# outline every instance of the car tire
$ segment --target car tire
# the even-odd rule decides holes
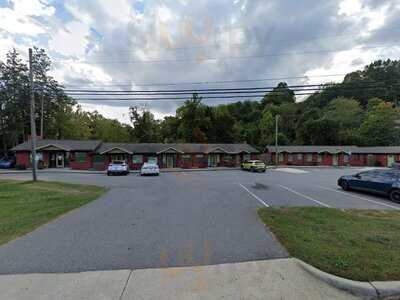
[[[344,191],[349,191],[350,189],[349,183],[345,180],[342,180],[340,184],[340,185]]]
[[[107,176],[111,176],[111,173],[109,172],[107,172]]]
[[[251,168],[250,171],[254,173],[255,172],[256,172],[255,168]]]
[[[389,196],[390,200],[397,203],[400,203],[400,189],[394,189],[390,191]]]

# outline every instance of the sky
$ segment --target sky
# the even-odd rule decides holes
[[[15,47],[26,59],[29,47],[36,46],[45,49],[52,61],[51,75],[68,89],[133,90],[257,87],[275,86],[279,81],[286,81],[289,85],[322,83],[342,80],[345,73],[360,69],[377,59],[400,59],[400,0],[327,0],[323,1],[307,0],[203,0],[199,1],[183,0],[115,0],[87,1],[33,0],[0,0],[0,60],[4,60],[6,53]],[[128,109],[129,105],[138,105],[153,112],[158,119],[172,114],[183,101],[138,102],[128,101],[79,101],[83,109],[90,111],[96,110],[107,117],[129,123]],[[203,101],[207,104],[215,104],[231,102],[238,99],[212,99]],[[265,80],[244,82],[257,79]]]

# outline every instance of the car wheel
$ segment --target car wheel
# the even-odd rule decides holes
[[[347,191],[351,189],[350,188],[349,184],[346,180],[342,180],[344,181],[341,181],[340,186],[341,186],[343,190]]]
[[[112,174],[109,172],[107,172],[107,176],[110,176]]]
[[[251,172],[255,172],[256,171],[255,168],[251,168],[250,170]]]
[[[400,203],[400,190],[398,189],[393,189],[395,190],[391,190],[389,196],[391,201],[395,202]]]

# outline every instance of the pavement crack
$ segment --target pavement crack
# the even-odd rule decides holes
[[[129,274],[125,283],[122,291],[120,295],[119,300],[122,300],[125,292],[127,288],[129,281],[133,272],[133,270],[130,270]]]

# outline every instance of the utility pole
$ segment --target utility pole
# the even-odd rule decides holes
[[[44,97],[43,92],[42,90],[41,101],[41,112],[40,129],[40,134],[42,140],[44,137],[43,130],[44,114]]]
[[[277,169],[278,167],[278,123],[279,115],[276,115],[275,118],[275,163]]]
[[[30,112],[31,134],[31,154],[32,158],[31,159],[32,171],[33,181],[37,181],[37,177],[36,170],[37,167],[36,162],[36,134],[35,113],[35,105],[34,92],[33,73],[32,52],[32,48],[29,48],[29,71],[30,93]]]

